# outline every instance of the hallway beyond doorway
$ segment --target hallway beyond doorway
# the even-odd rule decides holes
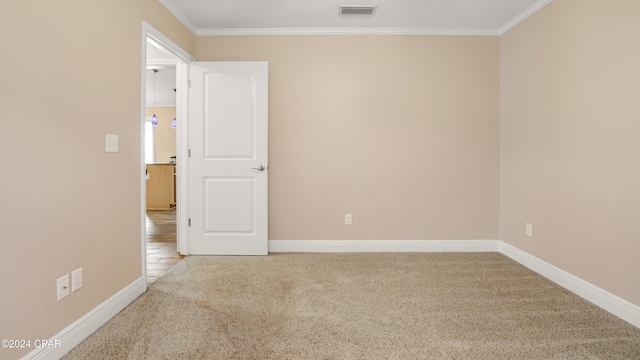
[[[150,284],[162,276],[172,267],[184,257],[177,253],[176,218],[176,208],[169,210],[158,210],[160,211],[148,210],[146,213],[146,237],[147,259],[147,284]]]

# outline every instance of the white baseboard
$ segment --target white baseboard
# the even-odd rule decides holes
[[[333,252],[495,252],[499,251],[500,240],[270,240],[268,246],[271,253],[282,252],[322,252],[326,253]]]
[[[544,261],[500,240],[269,240],[269,252],[275,253],[282,252],[393,252],[499,252],[545,277],[592,303],[635,326],[640,328],[640,307]]]
[[[550,264],[511,245],[501,241],[499,252],[554,282],[601,308],[626,321],[635,326],[640,328],[640,306],[635,305],[584,280]]]
[[[601,308],[640,328],[640,307],[625,300],[521,250],[500,240],[269,240],[269,252],[420,252],[499,252],[545,277]],[[137,298],[145,292],[145,278],[139,278],[50,339],[54,341],[60,340],[62,347],[36,349],[26,355],[21,359],[59,359],[67,353]]]
[[[59,359],[66,354],[137,298],[145,292],[145,281],[144,277],[140,277],[95,308],[67,327],[49,339],[53,341],[59,340],[61,345],[58,347],[46,347],[35,349],[23,357],[22,360],[49,359]]]

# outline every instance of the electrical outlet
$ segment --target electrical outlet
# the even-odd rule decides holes
[[[345,225],[351,225],[352,223],[352,214],[345,214]]]
[[[69,295],[70,291],[69,286],[69,275],[67,274],[57,279],[57,300],[59,301],[65,297]]]
[[[530,237],[534,236],[533,235],[532,223],[526,223],[526,235]]]
[[[83,268],[78,268],[71,273],[71,291],[74,292],[78,290],[83,287]]]

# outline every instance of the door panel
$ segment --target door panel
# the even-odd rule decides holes
[[[197,62],[192,64],[191,71],[189,143],[191,151],[189,162],[189,215],[191,222],[189,233],[189,254],[266,255],[268,250],[267,192],[268,188],[267,164],[268,126],[267,112],[268,80],[268,66],[266,62]]]
[[[205,196],[207,205],[205,208],[206,212],[205,217],[205,233],[210,235],[219,234],[255,234],[254,220],[255,208],[254,204],[255,194],[254,188],[256,182],[251,178],[228,178],[224,179],[216,178],[209,178],[205,180]]]
[[[228,158],[247,159],[255,157],[255,120],[254,87],[256,79],[253,73],[229,74],[212,73],[205,76],[206,81],[205,88],[208,93],[204,96],[208,99],[205,110],[206,121],[204,134],[206,158],[217,158],[221,159]]]

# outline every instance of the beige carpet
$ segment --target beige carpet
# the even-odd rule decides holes
[[[67,355],[66,359],[640,359],[640,330],[572,294],[502,255],[494,253],[430,253],[424,254],[368,253],[364,254],[277,254],[264,257],[188,257],[152,285],[147,292]]]

